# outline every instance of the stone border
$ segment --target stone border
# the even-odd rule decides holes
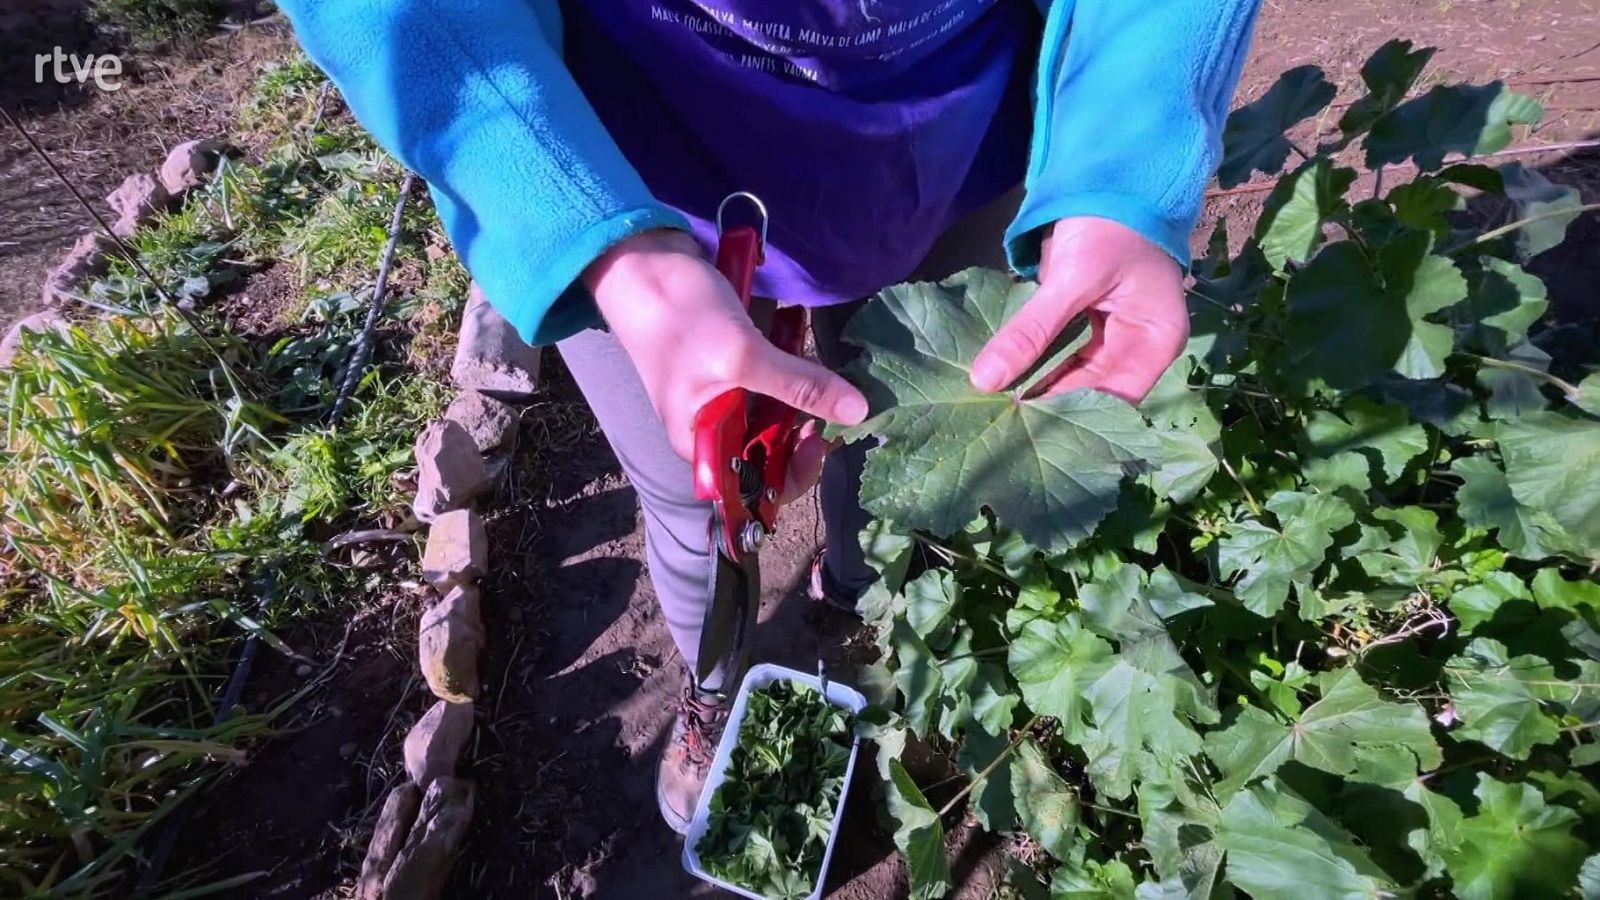
[[[493,311],[474,284],[466,306],[451,374],[460,391],[442,417],[425,424],[416,441],[417,493],[412,507],[418,521],[430,524],[421,564],[425,587],[417,640],[419,667],[436,701],[411,728],[402,745],[407,781],[391,790],[385,799],[368,846],[355,894],[357,900],[433,900],[441,894],[473,814],[474,784],[456,774],[475,727],[475,702],[482,684],[477,664],[485,642],[478,580],[487,574],[488,542],[484,521],[473,505],[490,494],[494,475],[508,464],[521,414],[517,405],[531,400],[538,387],[540,351],[523,342],[506,320]]]
[[[189,191],[207,182],[224,156],[236,155],[238,151],[224,141],[199,138],[173,146],[157,173],[132,173],[105,200],[118,217],[110,230],[120,238],[127,238],[162,212],[177,207]],[[106,272],[108,256],[117,249],[114,240],[97,229],[92,229],[80,237],[56,266],[47,273],[40,296],[44,309],[15,321],[0,340],[0,368],[10,366],[20,348],[23,331],[38,332],[66,327],[66,319],[56,310],[69,304],[81,284]]]

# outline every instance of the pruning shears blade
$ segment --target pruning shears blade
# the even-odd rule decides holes
[[[708,588],[710,599],[704,615],[695,674],[696,687],[702,692],[726,695],[734,689],[746,666],[760,602],[760,577],[759,554],[745,553],[735,562],[719,549],[715,549],[711,556]],[[717,534],[721,524],[713,521],[713,547],[717,548]]]

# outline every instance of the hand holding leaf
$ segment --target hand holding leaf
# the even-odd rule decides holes
[[[1007,388],[1044,358],[1062,331],[1077,317],[1087,312],[1092,331],[1089,341],[1072,356],[1034,383],[1029,392],[1035,396],[1051,396],[1089,387],[1137,404],[1180,353],[1189,334],[1181,268],[1159,247],[1119,222],[1091,217],[1072,217],[1059,220],[1043,242],[1038,291],[993,337],[974,361],[971,383],[980,390],[997,391]]]

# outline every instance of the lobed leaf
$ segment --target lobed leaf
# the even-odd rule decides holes
[[[1293,126],[1325,108],[1337,92],[1317,66],[1306,65],[1290,69],[1281,75],[1262,97],[1235,110],[1228,119],[1223,138],[1223,157],[1218,170],[1218,182],[1226,189],[1248,180],[1253,172],[1259,171],[1269,175],[1280,171],[1291,150],[1291,144],[1285,134]]]
[[[894,835],[895,844],[905,857],[912,900],[940,900],[951,888],[951,876],[949,863],[944,851],[944,830],[938,816],[898,759],[890,760],[887,798],[888,809],[897,826]]]
[[[1226,853],[1226,878],[1236,886],[1257,897],[1313,896],[1318,897],[1376,897],[1396,886],[1354,842],[1350,835],[1276,778],[1271,778],[1235,795],[1223,808],[1216,842]]]
[[[1536,124],[1542,116],[1542,107],[1533,98],[1511,91],[1499,81],[1484,85],[1437,85],[1422,96],[1402,103],[1393,112],[1373,124],[1365,140],[1365,163],[1370,169],[1411,159],[1424,173],[1442,168],[1445,155],[1456,153],[1469,157],[1505,149],[1512,141],[1514,124]]]
[[[1369,92],[1350,106],[1338,123],[1347,140],[1359,136],[1397,107],[1411,89],[1435,52],[1435,48],[1414,49],[1410,40],[1392,39],[1380,47],[1364,64],[1361,70],[1361,77]]]
[[[1347,668],[1325,673],[1316,680],[1321,698],[1285,724],[1257,707],[1246,707],[1230,728],[1207,735],[1206,751],[1226,777],[1217,787],[1225,797],[1276,771],[1284,763],[1292,760],[1351,780],[1398,787],[1411,783],[1419,772],[1439,767],[1443,755],[1431,735],[1427,717],[1419,704],[1385,700],[1352,669]]]
[[[870,399],[870,419],[845,433],[853,441],[873,434],[883,442],[869,453],[861,487],[862,506],[877,516],[942,535],[958,532],[986,507],[1033,545],[1051,551],[1066,550],[1085,538],[1116,504],[1124,476],[1162,454],[1148,426],[1131,405],[1093,390],[1028,400],[1021,389],[1011,393],[980,393],[970,382],[971,361],[996,330],[1031,296],[1033,286],[1016,284],[1000,273],[973,269],[941,282],[903,285],[887,289],[852,320],[846,337],[864,349],[862,360],[846,373]]]

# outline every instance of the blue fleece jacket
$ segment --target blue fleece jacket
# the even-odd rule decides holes
[[[502,313],[530,343],[550,343],[599,322],[598,312],[576,280],[584,268],[610,245],[646,229],[688,227],[682,216],[655,198],[609,136],[563,62],[561,13],[556,0],[280,0],[308,54],[330,75],[361,122],[383,146],[427,180],[444,225],[469,271]],[[1205,184],[1218,162],[1221,135],[1259,0],[1039,0],[1046,14],[1039,60],[1025,199],[1005,238],[1009,257],[1019,274],[1036,272],[1042,229],[1062,217],[1088,215],[1115,220],[1140,232],[1184,264]]]

